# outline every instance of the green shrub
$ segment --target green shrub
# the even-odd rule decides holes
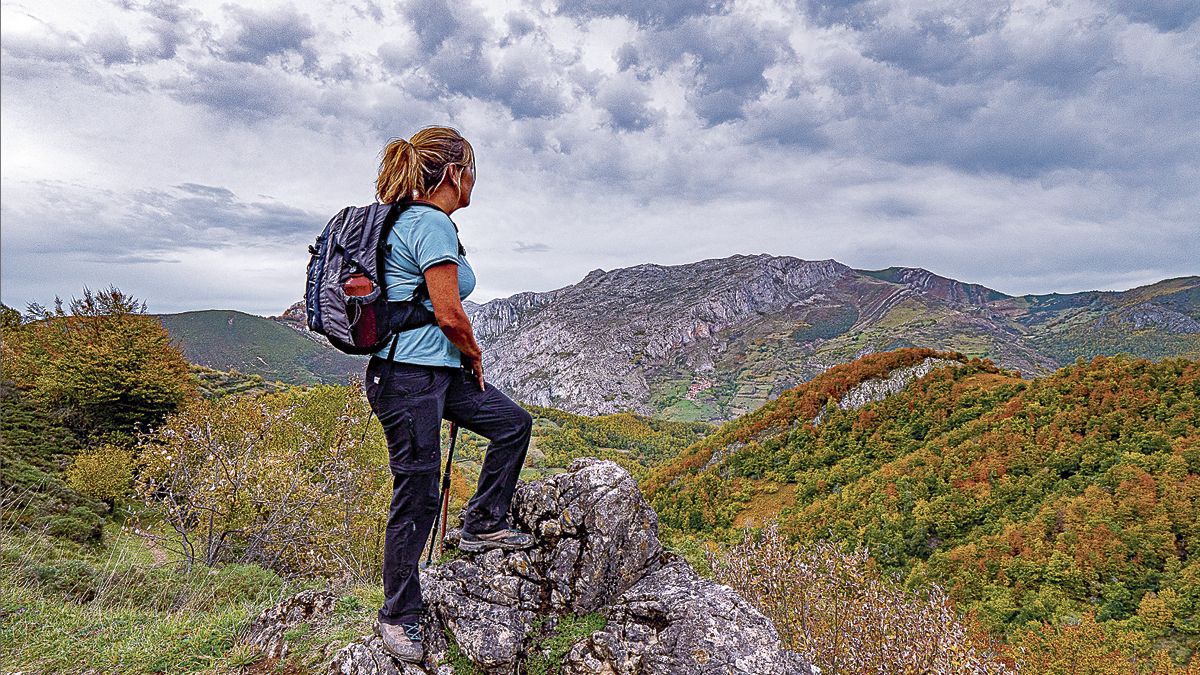
[[[108,506],[69,487],[63,479],[61,467],[68,463],[79,447],[79,442],[73,433],[59,422],[42,404],[15,387],[9,380],[0,379],[0,459],[0,527],[42,532],[81,543],[99,543],[102,535],[103,515],[109,512]]]
[[[89,602],[95,597],[98,575],[95,569],[85,561],[69,559],[43,564],[33,564],[28,567],[28,577],[45,591],[71,601],[82,603]]]
[[[113,287],[96,292],[85,289],[82,298],[70,301],[66,310],[58,299],[53,310],[34,305],[24,323],[15,325],[4,324],[0,348],[0,368],[5,376],[48,404],[62,411],[70,426],[89,434],[103,435],[115,431],[149,430],[196,391],[187,363],[179,350],[170,344],[169,336],[157,317],[146,314],[145,304]]]
[[[133,453],[128,449],[108,444],[81,450],[67,470],[67,485],[84,495],[113,504],[118,499],[124,497],[129,493],[133,477]]]

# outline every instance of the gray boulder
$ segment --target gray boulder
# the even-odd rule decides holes
[[[429,655],[423,667],[394,662],[383,650],[378,638],[368,636],[337,651],[328,668],[329,675],[451,675],[443,633],[450,635],[460,651],[483,673],[515,673],[538,652],[540,642],[563,614],[601,613],[608,621],[602,630],[580,637],[561,664],[567,673],[742,673],[759,675],[816,673],[799,656],[782,649],[771,622],[729,588],[699,577],[685,561],[663,551],[657,537],[657,518],[630,475],[613,462],[585,459],[576,461],[566,473],[518,486],[511,513],[516,527],[534,533],[536,544],[531,550],[464,555],[423,572],[422,585],[431,616]],[[453,530],[447,537],[448,546],[455,547],[459,533]]]
[[[243,631],[239,642],[256,649],[269,658],[278,659],[286,655],[287,643],[284,637],[285,632],[302,624],[321,622],[332,612],[336,598],[333,593],[327,591],[307,590],[285,599],[262,613]]]
[[[684,675],[708,673],[754,673],[760,675],[788,675],[817,672],[796,654],[781,649],[778,634],[769,620],[728,587],[703,579],[683,560],[675,560],[645,577],[605,610],[608,626],[575,644],[565,660],[565,673],[573,674],[611,673],[625,675]]]

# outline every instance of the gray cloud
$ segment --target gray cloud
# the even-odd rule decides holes
[[[472,6],[458,3],[452,3],[445,0],[413,0],[400,4],[401,11],[409,23],[419,40],[421,50],[426,53],[433,53],[440,49],[448,38],[464,33],[476,34],[483,28],[483,24],[474,17]]]
[[[689,17],[709,15],[721,11],[727,3],[719,0],[562,0],[558,5],[558,12],[575,17],[600,17],[623,16],[632,19],[645,26],[672,25]]]
[[[537,29],[537,25],[534,19],[528,15],[515,13],[510,13],[505,16],[505,23],[508,30],[508,34],[505,39],[509,42],[515,38],[519,38],[532,33]]]
[[[601,84],[595,98],[596,104],[608,114],[609,122],[614,129],[628,131],[641,131],[654,124],[661,115],[649,107],[650,98],[646,85],[629,76],[615,76]]]
[[[58,182],[43,182],[35,190],[58,205],[48,221],[47,209],[27,202],[4,206],[5,226],[22,235],[6,239],[5,245],[40,255],[81,255],[83,259],[119,262],[167,261],[177,259],[180,251],[195,249],[218,250],[243,246],[250,242],[300,242],[312,235],[326,218],[272,199],[242,200],[227,188],[187,183],[160,190],[140,190],[126,193],[110,190],[95,190]],[[94,227],[94,222],[105,222],[105,228]]]
[[[637,45],[624,45],[617,51],[616,58],[621,69],[654,66],[661,73],[681,62],[691,64],[691,75],[687,95],[695,113],[710,126],[743,118],[743,108],[767,90],[766,70],[791,51],[784,31],[776,27],[761,26],[744,16],[713,15],[690,18],[666,29],[644,31]]]
[[[1166,168],[1195,163],[1182,157],[1173,139],[1193,150],[1200,149],[1196,133],[1176,126],[1175,118],[1200,116],[1196,102],[1177,99],[1179,92],[1200,87],[1200,73],[1190,67],[1145,68],[1129,50],[1128,24],[1086,4],[1049,5],[1013,11],[1006,2],[957,3],[917,10],[896,1],[809,5],[809,14],[816,20],[852,28],[860,50],[832,53],[813,63],[825,77],[794,76],[787,97],[761,103],[747,124],[755,136],[810,148],[827,147],[844,154],[865,154],[905,164],[942,164],[973,172],[991,172],[1025,178],[1065,169],[1123,171],[1134,181],[1138,172],[1174,172]],[[1191,56],[1177,55],[1195,65],[1195,37]],[[1151,127],[1160,127],[1160,133],[1141,133]]]
[[[252,121],[293,114],[304,106],[306,98],[296,84],[279,72],[250,63],[212,61],[190,68],[187,75],[167,84],[165,88],[180,102],[201,104],[222,114],[239,120]]]
[[[1132,21],[1150,24],[1162,32],[1179,31],[1189,27],[1200,18],[1200,5],[1192,0],[1113,0],[1112,7]]]
[[[887,196],[865,206],[865,212],[869,215],[893,219],[903,219],[921,215],[927,212],[926,208],[916,200],[902,196]]]
[[[50,29],[38,35],[26,34],[6,35],[3,42],[3,51],[16,59],[60,63],[80,63],[83,56],[77,36]]]
[[[145,21],[145,25],[155,38],[156,42],[153,54],[160,59],[171,59],[175,57],[180,47],[192,44],[193,36],[206,34],[211,26],[200,20],[197,11],[186,8],[180,3],[163,0],[157,0],[146,4],[145,11],[148,16]]]
[[[512,250],[517,253],[532,253],[545,252],[550,250],[549,246],[540,242],[531,242],[515,241]]]
[[[745,20],[707,19],[699,30],[686,36],[688,44],[685,50],[695,49],[699,60],[697,70],[698,84],[692,95],[697,113],[711,125],[742,117],[742,106],[754,100],[768,88],[764,73],[788,47],[781,32],[762,29]]]
[[[565,105],[564,83],[548,53],[548,46],[536,33],[527,19],[509,14],[506,20],[510,32],[501,38],[488,21],[470,3],[450,3],[443,0],[419,0],[402,6],[402,13],[419,40],[415,51],[391,43],[380,50],[379,55],[385,66],[391,73],[426,77],[427,87],[411,86],[412,93],[427,99],[462,96],[498,103],[506,107],[516,119],[552,117],[562,112]]]
[[[300,12],[292,4],[259,11],[230,5],[225,8],[236,24],[233,35],[226,39],[226,54],[231,60],[260,64],[266,63],[267,59],[274,56],[285,56],[291,53],[299,55],[307,66],[315,65],[317,55],[315,49],[308,42],[317,35],[309,16]]]
[[[98,55],[105,65],[111,65],[115,63],[129,63],[135,60],[135,56],[127,37],[114,27],[109,26],[93,34],[87,41],[85,46],[89,51]]]
[[[384,19],[384,14],[382,8],[379,3],[372,0],[365,0],[364,2],[351,4],[351,10],[360,18],[369,19],[375,22],[382,22]]]

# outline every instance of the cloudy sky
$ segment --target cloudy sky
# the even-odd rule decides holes
[[[477,149],[478,182],[472,206],[454,215],[480,280],[474,300],[574,284],[590,270],[760,253],[839,261],[861,269],[913,265],[1012,294],[1121,289],[1200,271],[1200,4],[1192,0],[794,0],[570,0],[233,3],[220,0],[81,2],[16,0],[2,4],[0,300],[15,307],[112,283],[148,301],[153,312],[222,307],[273,315],[301,297],[307,245],[332,214],[348,203],[369,203],[382,144],[431,123],[456,125]]]

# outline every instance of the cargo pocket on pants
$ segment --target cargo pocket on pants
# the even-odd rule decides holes
[[[440,434],[441,420],[433,406],[424,406],[405,411],[399,422],[402,428],[402,435],[405,440],[402,447],[392,448],[389,443],[389,464],[393,473],[412,473],[437,471],[440,461]]]

